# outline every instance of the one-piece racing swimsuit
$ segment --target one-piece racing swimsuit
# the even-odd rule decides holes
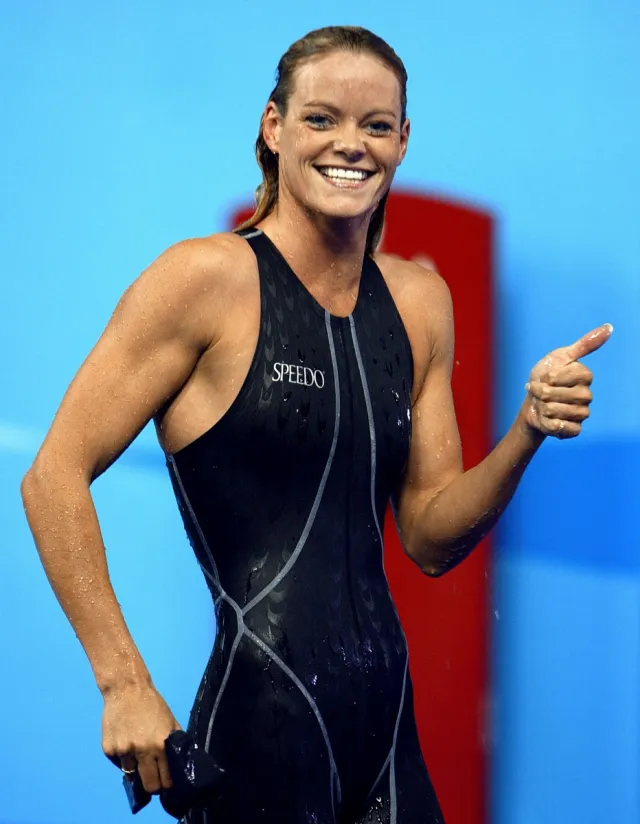
[[[412,363],[410,344],[396,306],[375,261],[365,258],[356,306],[349,317],[334,317],[313,298],[266,235],[255,229],[243,234],[258,260],[261,315],[258,342],[250,369],[237,397],[219,422],[189,445],[168,457],[168,466],[186,529],[214,599],[217,622],[216,641],[190,716],[189,730],[225,773],[204,809],[192,810],[184,820],[190,824],[440,824],[444,822],[420,750],[414,719],[406,642],[384,573],[381,529],[389,498],[398,490],[410,447]]]

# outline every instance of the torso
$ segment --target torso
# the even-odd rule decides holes
[[[369,259],[364,262],[357,300],[346,317],[329,313],[304,285],[265,234],[247,235],[259,272],[247,269],[247,303],[229,313],[213,359],[199,369],[179,401],[205,404],[209,419],[194,407],[188,425],[178,432],[187,443],[168,450],[168,467],[185,528],[212,594],[217,620],[216,642],[189,721],[189,729],[229,776],[228,798],[238,795],[231,783],[265,763],[264,747],[280,752],[289,774],[300,741],[312,755],[306,762],[320,778],[322,796],[337,814],[315,820],[356,820],[388,765],[409,685],[406,642],[384,574],[382,533],[388,500],[397,492],[408,459],[412,425],[413,357],[406,327],[380,268]],[[218,387],[223,374],[234,387],[208,403],[216,364]],[[408,300],[406,285],[398,281],[396,292]]]

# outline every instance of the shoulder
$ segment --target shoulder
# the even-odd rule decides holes
[[[178,309],[182,306],[188,310],[193,302],[213,300],[236,296],[255,275],[255,258],[249,245],[240,236],[230,233],[222,233],[204,237],[186,239],[170,246],[153,261],[126,290],[123,299],[131,301],[135,299],[161,307]]]
[[[451,297],[449,289],[445,281],[434,268],[423,263],[404,259],[398,256],[384,253],[377,253],[372,257],[381,271],[394,300],[399,300],[406,304],[410,312],[412,306],[417,311],[422,309],[421,313],[424,318],[425,306],[442,309],[451,305]]]
[[[214,287],[223,288],[233,280],[232,274],[237,273],[240,279],[253,260],[253,254],[248,244],[240,237],[232,233],[221,233],[205,237],[185,239],[167,248],[142,274],[137,282],[143,282],[150,288],[161,288],[170,292],[196,294]]]
[[[400,314],[410,341],[416,368],[416,382],[420,386],[420,379],[425,377],[429,366],[439,355],[450,361],[453,354],[453,309],[450,291],[444,279],[432,268],[414,261],[409,261],[393,255],[375,253],[374,259],[383,276]]]
[[[116,314],[125,322],[137,319],[147,325],[162,325],[168,335],[178,332],[210,341],[213,320],[215,330],[219,329],[229,307],[236,305],[255,284],[256,273],[255,258],[249,245],[240,236],[230,233],[221,233],[205,237],[185,239],[167,248],[145,269],[127,289],[121,299]]]

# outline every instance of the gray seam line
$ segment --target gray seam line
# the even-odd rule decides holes
[[[351,333],[363,391],[369,426],[371,450],[371,487],[370,491],[372,512],[380,543],[381,553],[384,546],[382,533],[377,514],[375,496],[376,473],[377,463],[375,426],[373,418],[372,405],[365,372],[360,350],[353,315],[350,319]],[[393,600],[389,594],[397,618],[400,623],[397,609]],[[406,645],[406,638],[401,623],[400,628]],[[388,581],[383,561],[383,571],[388,586]]]
[[[399,726],[403,709],[405,696],[406,684],[408,665],[408,657],[405,664],[400,706],[393,737],[392,751],[390,757],[391,762],[390,771],[390,813],[391,817],[390,824],[396,824],[397,816],[397,804],[395,774],[395,755]]]
[[[250,239],[263,233],[260,229],[257,229],[249,234],[240,236],[242,237],[246,240]]]
[[[238,605],[231,598],[225,598],[235,610],[238,623],[237,632],[231,650],[224,675],[216,697],[209,721],[205,743],[205,752],[209,752],[210,742],[214,723],[221,700],[229,678],[236,651],[239,645],[245,631],[245,627],[242,615]]]
[[[330,315],[325,310],[325,320],[334,376],[335,392],[335,418],[333,440],[322,477],[312,507],[301,535],[294,551],[284,566],[268,585],[243,607],[242,614],[244,615],[271,592],[289,572],[301,554],[313,525],[322,499],[335,452],[338,438],[340,419],[340,392],[336,356],[330,322]]]
[[[245,626],[244,631],[247,636],[269,657],[277,664],[294,683],[298,688],[309,704],[316,717],[322,733],[329,756],[331,776],[331,787],[335,779],[337,787],[338,802],[341,797],[340,781],[327,728],[317,705],[315,701],[302,682],[290,668],[281,660],[277,654],[256,635]],[[331,794],[333,812],[335,818],[334,798],[333,791]]]
[[[173,456],[169,454],[168,459],[172,467],[186,506],[191,519],[200,539],[202,545],[210,561],[213,575],[212,579],[222,597],[226,596],[220,582],[217,567],[214,558],[207,541],[203,533],[183,484],[180,474]]]
[[[372,794],[380,781],[387,767],[392,761],[392,770],[395,775],[395,765],[392,760],[395,756],[395,751],[400,720],[404,704],[404,700],[406,687],[406,681],[408,666],[408,657],[407,659],[404,672],[400,703],[393,736],[392,743],[389,753],[368,795]],[[395,792],[395,777],[392,778],[390,770],[390,781],[394,781],[394,794]]]
[[[208,752],[215,718],[225,689],[229,678],[236,651],[241,640],[244,628],[244,622],[242,612],[236,602],[226,594],[220,582],[214,558],[194,511],[181,479],[178,469],[172,456],[169,459],[173,468],[183,499],[193,525],[196,530],[202,545],[210,561],[213,572],[212,575],[201,563],[200,565],[204,573],[216,587],[219,593],[218,600],[221,599],[229,603],[234,610],[238,621],[237,633],[233,643],[222,682],[218,691],[209,721],[205,743],[205,752]]]
[[[377,514],[375,499],[375,491],[376,469],[377,458],[376,453],[376,438],[371,401],[357,336],[353,316],[350,316],[350,325],[352,338],[362,386],[367,413],[370,437],[371,451],[371,498],[372,512],[381,547],[383,546],[383,538]]]
[[[393,742],[389,752],[389,753],[376,779],[370,790],[369,795],[372,795],[379,783],[386,769],[389,764],[391,756],[393,749]]]

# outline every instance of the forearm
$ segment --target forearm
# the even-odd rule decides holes
[[[440,575],[460,563],[491,530],[510,501],[527,466],[545,437],[528,428],[519,415],[507,434],[481,463],[459,475],[414,514],[410,555],[427,574]]]
[[[52,473],[41,467],[31,469],[24,478],[21,489],[26,513],[44,569],[54,592],[88,657],[99,689],[104,692],[128,683],[150,681],[148,672],[126,626],[109,577],[105,550],[95,509],[87,481],[78,473],[70,471]]]

